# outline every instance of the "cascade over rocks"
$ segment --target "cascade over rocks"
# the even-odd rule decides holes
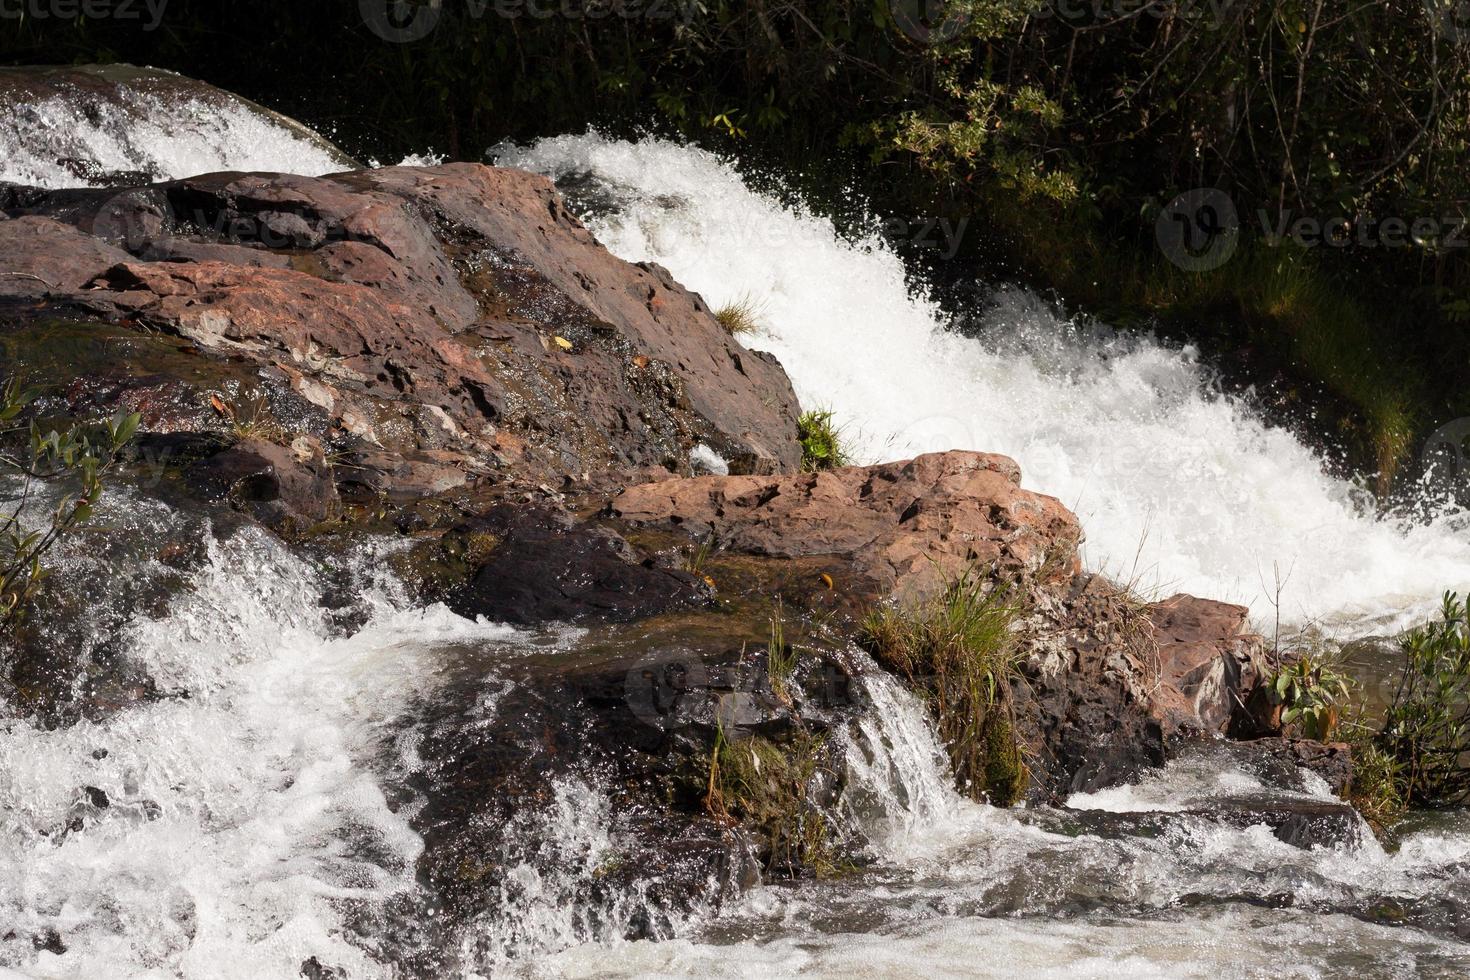
[[[680,529],[699,541],[709,537],[719,548],[775,558],[823,557],[836,563],[841,590],[868,600],[924,601],[972,567],[988,568],[1015,587],[1031,617],[1024,624],[1027,682],[1016,690],[1023,737],[1032,749],[1032,766],[1046,791],[1060,793],[1097,789],[1163,763],[1167,742],[1185,735],[1220,735],[1258,677],[1262,639],[1247,632],[1245,608],[1182,595],[1146,607],[1103,578],[1082,572],[1077,551],[1083,536],[1076,517],[1053,498],[1021,489],[1019,466],[1004,456],[954,451],[869,467],[850,467],[822,473],[766,477],[700,477],[632,486],[611,501],[610,514],[628,523]]]
[[[406,544],[389,561],[415,594],[465,616],[526,625],[574,623],[591,631],[574,652],[551,650],[518,664],[498,714],[473,724],[483,675],[468,652],[423,748],[428,802],[415,819],[428,847],[421,870],[445,908],[467,919],[508,884],[501,863],[483,857],[556,782],[593,770],[612,775],[617,799],[642,844],[626,863],[589,872],[578,895],[591,903],[621,880],[654,880],[671,919],[716,891],[732,892],[834,842],[794,837],[794,812],[811,799],[719,799],[710,766],[724,738],[790,772],[822,773],[816,801],[830,804],[844,788],[835,733],[871,709],[854,678],[872,665],[851,643],[860,615],[875,602],[922,603],[973,568],[1008,584],[1022,609],[1023,679],[1013,686],[1016,725],[1041,801],[1124,781],[1161,762],[1182,739],[1221,736],[1259,677],[1262,647],[1240,607],[1182,595],[1148,605],[1080,565],[1081,524],[1057,499],[1022,488],[1019,465],[1000,455],[959,451],[818,473],[799,473],[798,403],[780,363],[727,334],[704,303],[657,265],[623,263],[599,245],[543,178],[513,170],[461,164],[351,171],[324,177],[232,172],[87,191],[0,186],[0,374],[31,373],[49,382],[36,417],[89,419],[137,411],[143,420],[123,481],[222,533],[240,522],[257,522],[316,558],[361,535],[397,535]],[[189,691],[155,690],[114,649],[80,649],[60,667],[45,658],[56,634],[21,635],[6,684],[47,719],[97,718]],[[117,625],[163,607],[187,578],[169,574],[122,593],[108,614]],[[1308,807],[1262,819],[1294,843],[1338,832],[1342,811]],[[1341,752],[1274,741],[1261,752],[1345,768]],[[785,614],[804,645],[799,664],[783,667],[771,624]],[[692,477],[691,453],[702,443],[727,460],[732,475]],[[615,921],[608,927],[627,937],[667,935],[666,921]],[[124,530],[110,546],[144,552],[160,545]],[[186,571],[191,548],[175,540],[162,546]],[[1222,821],[1254,821],[1259,811],[1245,806]],[[93,672],[85,687],[70,683],[83,663]]]
[[[125,186],[163,177],[157,160],[137,134],[149,132],[149,125],[173,111],[180,126],[207,132],[209,113],[234,112],[272,130],[283,130],[302,147],[303,165],[315,163],[346,171],[361,165],[314,131],[292,119],[242,97],[203,82],[165,70],[124,64],[88,65],[0,68],[0,106],[12,117],[8,121],[22,164],[26,158],[58,166],[76,181],[98,186]],[[67,123],[74,119],[85,120],[90,131],[82,132]]]

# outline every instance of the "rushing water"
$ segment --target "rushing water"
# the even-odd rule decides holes
[[[124,104],[56,96],[9,113],[0,124],[0,180],[51,188],[88,185],[88,173],[143,172],[157,179],[175,179],[209,172],[267,170],[316,175],[342,170],[341,159],[243,103],[212,105],[199,100],[171,101],[140,92]]]
[[[736,909],[671,941],[580,945],[526,965],[523,975],[552,977],[939,976],[1024,977],[1463,977],[1470,971],[1470,947],[1462,942],[1470,893],[1470,827],[1429,828],[1407,835],[1390,854],[1364,830],[1342,844],[1304,849],[1284,843],[1263,826],[1229,827],[1209,817],[1211,809],[1242,800],[1331,801],[1325,787],[1306,776],[1294,791],[1264,786],[1259,777],[1210,752],[1180,761],[1142,785],[1071,799],[1074,810],[1001,810],[968,802],[951,789],[941,751],[916,702],[886,677],[868,679],[876,710],[850,742],[850,818],[868,830],[877,865],[853,879],[761,889]],[[1408,918],[1424,928],[1380,924]]]
[[[358,977],[393,974],[406,917],[424,917],[414,868],[425,844],[414,831],[422,706],[469,687],[468,723],[493,717],[508,689],[493,665],[547,638],[406,604],[370,547],[352,574],[353,603],[328,612],[326,574],[254,531],[216,539],[207,526],[183,529],[206,544],[198,566],[183,574],[158,557],[155,544],[180,532],[167,509],[135,501],[110,514],[147,553],[121,555],[76,542],[61,575],[96,583],[123,566],[145,583],[175,579],[161,608],[120,625],[81,623],[159,693],[100,719],[55,728],[0,703],[0,964],[36,976],[292,977],[313,961]],[[875,708],[848,737],[850,789],[835,820],[866,840],[870,867],[838,880],[759,889],[721,917],[686,916],[666,942],[618,942],[607,930],[643,899],[635,890],[612,897],[613,916],[590,916],[584,895],[624,831],[595,773],[558,779],[542,808],[517,815],[510,831],[543,844],[528,852],[508,838],[493,859],[512,873],[455,944],[468,971],[536,976],[655,976],[1402,977],[1470,975],[1470,828],[1462,817],[1418,822],[1386,848],[1355,823],[1337,842],[1296,848],[1261,824],[1233,825],[1214,816],[1231,807],[1328,803],[1325,786],[1302,774],[1284,784],[1216,752],[1186,757],[1140,785],[1072,798],[1069,809],[997,810],[959,798],[919,705],[877,674],[866,680]],[[833,408],[864,460],[957,446],[1006,452],[1022,461],[1028,486],[1054,494],[1083,515],[1090,564],[1154,586],[1246,601],[1264,618],[1272,563],[1292,570],[1284,594],[1287,615],[1361,633],[1401,624],[1470,573],[1470,551],[1450,518],[1409,528],[1377,520],[1293,438],[1212,389],[1195,353],[1064,321],[1024,292],[1003,292],[985,311],[979,340],[953,333],[935,304],[909,291],[900,261],[877,240],[845,241],[825,222],[749,189],[729,165],[701,151],[652,140],[630,145],[582,135],[503,152],[507,161],[576,182],[596,233],[619,255],[659,261],[715,305],[747,297],[759,306],[762,329],[748,341],[781,357],[805,403]],[[0,178],[60,186],[78,179],[46,155],[61,132],[99,166],[176,177],[227,166],[318,173],[333,168],[293,135],[241,109],[153,105],[104,121],[49,102],[0,126]]]
[[[658,261],[714,307],[745,298],[756,305],[763,328],[744,342],[779,356],[805,405],[831,408],[863,461],[902,458],[921,451],[964,448],[1005,453],[1019,460],[1028,487],[1056,496],[1082,518],[1088,563],[1163,594],[1180,591],[1248,604],[1262,623],[1274,616],[1275,567],[1282,571],[1282,617],[1299,625],[1315,620],[1344,635],[1390,630],[1433,608],[1442,589],[1470,584],[1470,539],[1451,517],[1428,525],[1402,526],[1376,519],[1353,486],[1324,474],[1318,459],[1286,430],[1266,426],[1238,402],[1215,392],[1193,349],[1175,349],[1060,319],[1033,295],[1006,291],[980,315],[985,333],[979,341],[954,333],[934,302],[909,290],[901,260],[878,240],[844,241],[829,222],[751,190],[729,164],[705,152],[657,140],[627,143],[589,135],[542,140],[527,149],[502,148],[501,162],[571,179],[596,204],[587,219],[600,240],[625,259]]]

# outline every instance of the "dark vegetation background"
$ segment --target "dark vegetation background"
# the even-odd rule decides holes
[[[585,130],[676,134],[792,176],[817,205],[841,214],[850,187],[882,215],[972,217],[962,252],[948,263],[908,242],[909,251],[945,281],[964,282],[978,274],[1018,279],[1111,322],[1199,341],[1235,387],[1254,384],[1266,408],[1305,427],[1342,467],[1377,476],[1379,491],[1409,482],[1423,437],[1447,420],[1470,413],[1470,287],[1465,244],[1436,233],[1404,247],[1272,245],[1260,224],[1340,217],[1369,232],[1383,218],[1431,218],[1446,232],[1467,212],[1470,24],[1461,37],[1445,0],[1051,0],[753,0],[741,3],[677,0],[542,0],[535,17],[519,1],[442,0],[438,29],[414,43],[387,43],[365,25],[359,0],[170,0],[159,30],[144,33],[141,20],[0,21],[0,65],[124,61],[172,69],[248,96],[320,129],[357,156],[389,161],[430,148],[472,160],[498,141]],[[1187,274],[1167,262],[1153,239],[1156,213],[1178,193],[1198,186],[1226,189],[1241,214],[1240,248],[1219,270]]]

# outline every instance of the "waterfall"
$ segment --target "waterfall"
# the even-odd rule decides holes
[[[832,409],[860,461],[871,462],[953,447],[1006,453],[1020,462],[1026,487],[1058,497],[1082,518],[1086,563],[1162,597],[1177,591],[1248,604],[1261,624],[1274,619],[1275,567],[1283,575],[1282,618],[1293,625],[1318,622],[1344,636],[1390,631],[1431,613],[1442,590],[1470,584],[1470,544],[1453,516],[1415,527],[1377,519],[1355,486],[1325,474],[1319,459],[1288,431],[1267,425],[1238,400],[1218,393],[1195,351],[1064,319],[1030,293],[1008,289],[969,316],[981,326],[979,340],[957,333],[930,297],[910,289],[901,259],[876,236],[853,242],[839,235],[830,221],[750,188],[731,163],[702,150],[654,139],[622,143],[591,134],[544,139],[526,148],[499,147],[497,161],[566,180],[601,242],[629,261],[658,261],[715,307],[742,299],[754,305],[762,328],[742,341],[779,356],[805,406]]]

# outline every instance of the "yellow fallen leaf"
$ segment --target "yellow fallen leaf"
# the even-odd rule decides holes
[[[574,345],[570,340],[558,335],[553,338],[555,344],[562,349],[567,351],[571,351]]]
[[[823,582],[829,590],[832,590],[836,587],[833,579],[828,573],[823,573],[820,577]]]
[[[712,576],[708,575],[703,576],[703,581],[711,588],[716,588],[716,583]]]

